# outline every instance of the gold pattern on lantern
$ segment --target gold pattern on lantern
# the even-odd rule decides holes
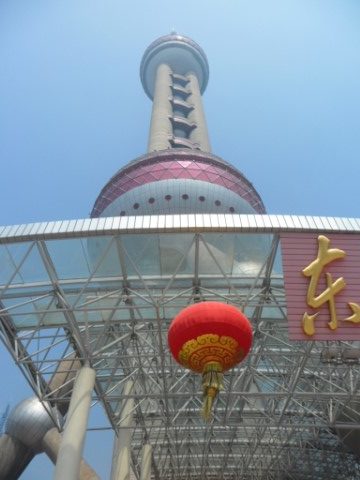
[[[201,373],[203,370],[204,366],[210,362],[216,362],[222,365],[223,372],[224,371],[230,368],[240,361],[244,357],[244,352],[236,340],[231,337],[214,334],[203,334],[194,339],[187,341],[183,346],[179,354],[179,360],[182,365],[195,371]]]

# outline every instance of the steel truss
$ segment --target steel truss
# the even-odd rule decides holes
[[[359,346],[351,342],[289,342],[287,334],[286,305],[281,267],[278,234],[209,232],[120,234],[83,238],[52,239],[38,238],[25,242],[1,244],[0,260],[3,267],[0,290],[1,311],[0,334],[3,342],[40,399],[56,406],[68,400],[61,387],[51,391],[48,386],[54,374],[73,362],[74,354],[82,362],[88,361],[96,371],[95,403],[101,401],[113,430],[118,431],[124,400],[131,397],[135,399],[132,457],[135,474],[139,475],[142,447],[146,441],[153,446],[153,478],[174,480],[197,479],[217,480],[284,479],[359,479],[359,460],[345,447],[337,433],[337,429],[359,429]],[[167,344],[167,332],[170,321],[179,310],[190,303],[204,300],[217,300],[237,305],[250,318],[254,329],[254,343],[248,359],[225,375],[225,388],[217,398],[212,422],[204,423],[200,416],[201,402],[201,383],[199,377],[177,365],[170,356]],[[122,394],[129,379],[136,385],[130,395]],[[338,353],[330,359],[323,353],[329,347],[336,348]],[[244,248],[253,257],[240,256]]]

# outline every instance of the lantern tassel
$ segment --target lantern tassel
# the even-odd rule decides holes
[[[212,362],[205,365],[203,373],[202,381],[203,393],[203,406],[202,415],[205,420],[208,421],[210,420],[211,416],[212,407],[219,390],[223,389],[223,378],[222,369],[221,365],[217,362]]]

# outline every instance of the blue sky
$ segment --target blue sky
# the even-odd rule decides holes
[[[142,54],[150,42],[173,29],[191,37],[201,45],[210,60],[210,78],[204,101],[213,152],[236,166],[251,180],[262,197],[269,213],[286,213],[358,217],[360,135],[359,130],[360,95],[360,3],[356,0],[185,0],[179,2],[135,0],[128,2],[117,0],[1,0],[0,6],[0,159],[2,168],[0,225],[39,221],[87,217],[102,186],[124,164],[145,152],[151,105],[142,89],[139,78],[139,66]],[[4,384],[10,382],[9,386],[0,390],[0,409],[26,395],[25,381],[11,366],[8,355],[0,345],[0,355]],[[103,478],[107,477],[111,446],[109,434],[93,434],[95,440],[87,444],[87,456]],[[51,477],[52,467],[46,460],[37,459],[22,478],[26,480]]]

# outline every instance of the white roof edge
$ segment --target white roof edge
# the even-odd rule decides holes
[[[67,238],[122,234],[147,233],[175,233],[220,231],[225,232],[275,233],[288,232],[307,232],[360,233],[360,219],[355,218],[284,215],[232,214],[178,214],[174,215],[163,215],[93,218],[36,223],[8,226],[0,226],[0,243],[6,243]]]

